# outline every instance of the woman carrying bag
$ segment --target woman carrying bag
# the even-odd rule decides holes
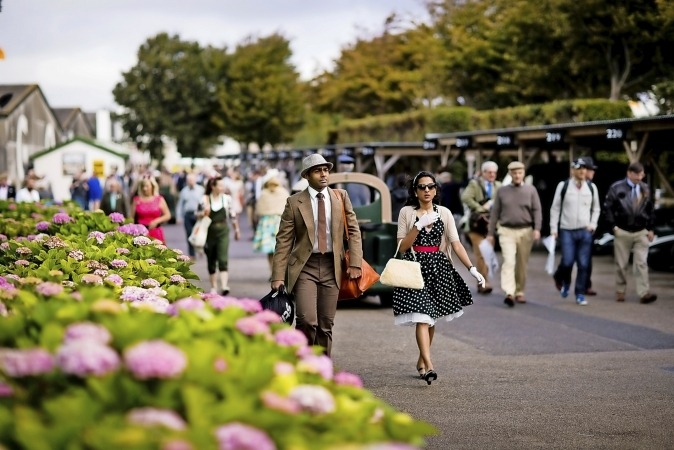
[[[395,288],[393,295],[393,309],[396,325],[414,325],[416,329],[416,339],[419,350],[419,355],[416,366],[420,377],[430,385],[437,377],[432,361],[430,351],[436,324],[439,320],[449,321],[462,315],[462,308],[473,303],[471,292],[452,264],[451,255],[452,250],[480,285],[484,286],[484,278],[472,264],[466,251],[460,241],[452,213],[449,209],[439,205],[438,186],[433,173],[423,171],[415,176],[408,190],[408,200],[399,213],[397,237],[405,260],[415,260],[420,263],[424,284],[423,289]]]
[[[211,287],[211,293],[218,293],[217,282],[216,265],[220,275],[222,295],[227,295],[229,291],[228,280],[228,252],[229,246],[230,220],[234,229],[234,239],[239,241],[240,231],[236,214],[231,196],[225,193],[225,185],[222,177],[217,177],[210,180],[207,185],[203,202],[204,206],[203,216],[208,216],[211,220],[206,241],[205,252],[207,259],[207,265]]]

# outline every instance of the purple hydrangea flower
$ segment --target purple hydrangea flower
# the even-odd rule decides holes
[[[131,303],[132,307],[141,309],[145,308],[155,312],[164,314],[168,313],[170,307],[170,303],[167,299],[159,297],[148,297]]]
[[[336,373],[334,377],[334,382],[339,385],[346,385],[361,388],[363,387],[363,383],[361,378],[358,375],[343,371]]]
[[[201,295],[207,302],[210,305],[216,310],[220,310],[224,309],[228,307],[232,307],[241,308],[241,306],[235,298],[231,297],[223,297],[216,294],[211,294],[205,293]]]
[[[117,231],[133,236],[146,236],[148,233],[148,229],[144,225],[136,224],[126,224],[118,227]]]
[[[90,375],[101,376],[117,370],[120,364],[120,359],[115,350],[95,340],[78,339],[69,342],[60,347],[57,353],[56,359],[58,365],[63,372],[81,377],[85,377]]]
[[[276,446],[272,439],[263,431],[259,429],[249,425],[237,422],[233,422],[228,424],[218,427],[215,432],[219,450],[276,450]]]
[[[114,212],[108,215],[112,223],[123,223],[125,220],[125,218],[123,214],[115,212]]]
[[[103,284],[103,280],[101,276],[94,274],[84,274],[81,279],[82,282],[86,284],[94,284],[101,285]]]
[[[206,304],[203,300],[194,298],[184,298],[175,302],[169,306],[167,313],[171,315],[177,315],[179,311],[183,310],[186,311],[191,311],[200,310],[204,308]]]
[[[10,249],[10,246],[8,242],[2,242],[0,245],[0,250],[6,251]]]
[[[41,221],[36,224],[36,230],[42,232],[47,231],[50,225],[50,223],[46,221]]]
[[[15,261],[15,265],[20,266],[27,266],[31,263],[30,262],[24,259],[19,259]]]
[[[159,287],[160,285],[159,281],[156,280],[152,278],[148,278],[141,281],[141,286],[145,288]]]
[[[161,409],[149,407],[137,408],[130,411],[127,415],[127,420],[134,424],[146,426],[153,426],[160,425],[167,428],[180,431],[186,429],[186,424],[182,417],[172,410],[166,409]]]
[[[100,244],[103,243],[105,239],[105,233],[98,231],[93,231],[91,232],[90,232],[87,238],[88,239],[95,239],[99,245]]]
[[[246,298],[238,300],[241,306],[246,312],[255,314],[262,311],[263,309],[259,300],[251,299],[244,299]]]
[[[98,269],[94,270],[93,274],[101,277],[104,278],[109,274],[108,270],[102,269]]]
[[[128,264],[126,261],[119,259],[113,259],[110,263],[111,266],[115,268],[124,268],[128,266]]]
[[[20,281],[21,279],[22,278],[15,274],[7,274],[6,273],[5,278],[10,279],[12,279],[16,281]]]
[[[111,341],[112,337],[108,329],[101,325],[91,322],[80,322],[69,325],[66,329],[64,338],[64,342],[68,343],[79,340],[85,340],[97,342],[101,344],[107,344]]]
[[[250,336],[258,334],[266,334],[270,332],[270,329],[268,325],[254,317],[245,317],[238,320],[235,325],[238,330],[245,334]]]
[[[334,412],[336,409],[335,401],[333,396],[325,387],[317,385],[299,385],[290,392],[289,398],[297,402],[300,406],[302,410],[316,414],[326,414]]]
[[[184,283],[187,281],[184,277],[178,274],[173,274],[175,275],[171,275],[169,280],[171,283],[175,283],[179,284]]]
[[[0,241],[4,242],[8,240],[8,237],[6,235],[2,234],[0,234]]]
[[[63,286],[60,284],[52,282],[44,282],[36,285],[36,291],[40,294],[47,297],[58,295],[64,291]]]
[[[52,218],[53,223],[59,224],[63,224],[68,223],[72,221],[72,219],[68,214],[63,212],[60,212],[55,214]]]
[[[116,249],[116,252],[121,255],[129,254],[130,252],[130,250],[126,248],[121,247]]]
[[[67,245],[62,239],[56,236],[50,236],[44,243],[45,246],[51,249],[58,248],[65,248]]]
[[[139,246],[143,246],[148,245],[152,243],[152,240],[148,238],[145,236],[138,236],[133,239],[133,244]]]
[[[301,410],[301,406],[294,400],[271,391],[266,391],[261,394],[262,403],[268,408],[280,411],[291,415],[299,413]]]
[[[124,283],[122,277],[116,274],[112,274],[104,278],[106,279],[104,280],[116,286],[120,286]]]
[[[282,321],[280,316],[276,312],[269,310],[263,310],[258,313],[256,313],[254,317],[261,321],[269,324],[274,323],[279,323]]]
[[[127,367],[137,379],[162,378],[172,378],[181,374],[187,366],[187,359],[182,350],[162,340],[154,340],[141,342],[127,349],[124,353],[124,360]]]
[[[308,340],[306,336],[300,331],[296,329],[292,328],[286,328],[278,330],[275,334],[275,340],[277,344],[284,346],[304,346],[308,345]]]
[[[23,350],[5,349],[0,349],[0,365],[5,373],[11,377],[19,377],[40,375],[51,372],[54,366],[54,359],[52,355],[45,350],[40,348]]]

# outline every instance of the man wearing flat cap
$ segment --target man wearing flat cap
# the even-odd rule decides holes
[[[271,288],[276,291],[283,285],[287,286],[287,291],[294,294],[296,302],[296,328],[304,333],[310,344],[324,347],[325,354],[331,356],[332,334],[342,273],[342,260],[345,254],[344,241],[345,232],[349,233],[348,248],[350,252],[350,266],[346,273],[352,278],[359,278],[361,274],[362,250],[360,229],[348,193],[344,190],[336,190],[328,188],[329,171],[334,167],[319,154],[311,154],[302,161],[301,176],[308,181],[309,187],[289,197],[286,202],[277,236],[272,266]],[[344,207],[347,224],[343,222],[342,207]]]
[[[586,172],[591,163],[583,158],[578,158],[572,162],[572,177],[559,183],[555,192],[550,212],[550,231],[552,236],[559,239],[562,256],[560,265],[554,275],[556,286],[563,299],[569,295],[572,269],[575,263],[577,267],[577,272],[574,290],[577,305],[587,305],[586,294],[592,250],[593,234],[597,227],[600,211],[599,195],[596,187],[592,182],[588,182]]]
[[[498,233],[503,259],[503,263],[501,267],[501,287],[505,294],[504,303],[509,307],[513,307],[515,302],[526,303],[525,295],[526,275],[528,261],[534,241],[539,240],[542,221],[542,215],[540,199],[534,186],[524,183],[525,169],[524,164],[518,161],[513,161],[507,167],[513,183],[501,187],[496,193],[490,216],[487,239],[493,246],[495,240],[494,235]]]

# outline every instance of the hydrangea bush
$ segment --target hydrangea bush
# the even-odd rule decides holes
[[[179,252],[147,239],[140,229],[118,221],[118,228],[52,235],[39,234],[30,239],[19,236],[0,243],[0,447],[34,449],[257,449],[412,449],[423,445],[425,436],[435,432],[432,427],[390,407],[364,389],[358,375],[335,370],[331,360],[309,345],[302,333],[282,323],[278,314],[262,310],[259,301],[203,293],[186,280],[195,278]],[[73,225],[62,216],[62,226]]]

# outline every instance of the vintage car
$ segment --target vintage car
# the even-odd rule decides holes
[[[379,178],[373,175],[363,173],[343,172],[330,174],[330,186],[348,190],[350,198],[356,198],[350,193],[356,191],[366,192],[364,196],[358,196],[362,200],[354,202],[354,207],[360,226],[362,237],[363,253],[364,259],[380,274],[387,262],[394,254],[396,250],[396,243],[397,223],[392,222],[392,205],[389,187]],[[378,296],[381,304],[385,306],[392,306],[393,288],[382,284],[378,282],[366,292],[364,296]]]

